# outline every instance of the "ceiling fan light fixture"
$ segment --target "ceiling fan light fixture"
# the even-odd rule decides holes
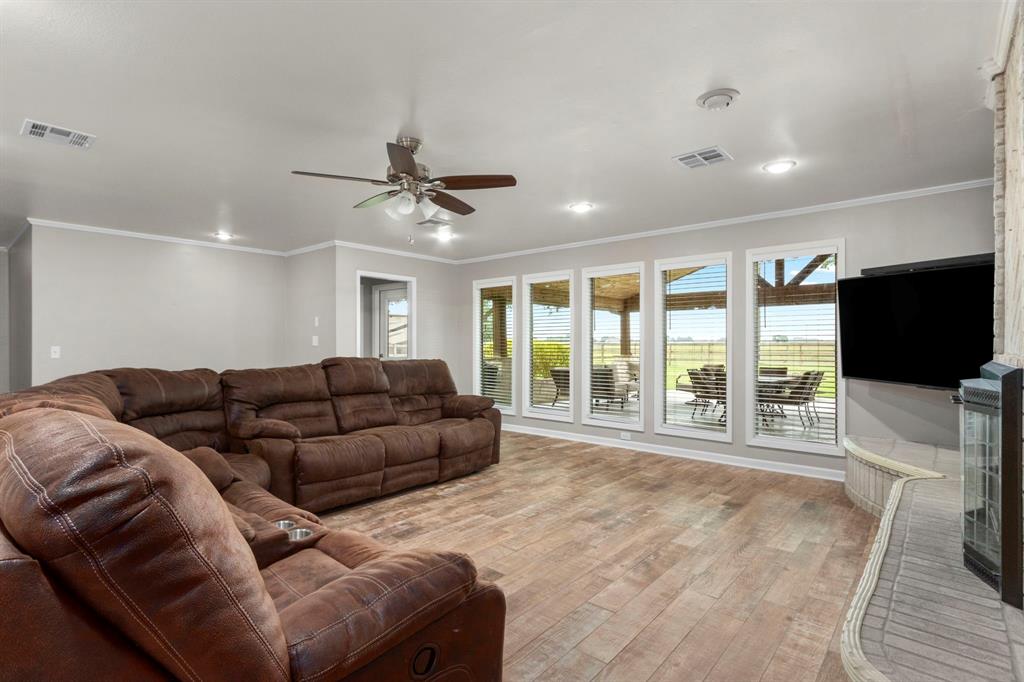
[[[582,201],[584,202],[574,202],[569,204],[568,208],[572,211],[579,214],[584,214],[589,212],[594,209],[594,204],[588,202]]]
[[[418,204],[425,220],[429,220],[433,218],[440,209],[441,208],[429,200],[429,198],[423,197]]]
[[[403,191],[396,199],[395,211],[400,214],[406,216],[411,215],[414,211],[416,207],[416,199],[412,194],[407,191]]]

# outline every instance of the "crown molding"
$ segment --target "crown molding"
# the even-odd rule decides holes
[[[692,224],[580,241],[458,260],[457,264],[469,264],[603,244],[668,235],[678,233],[803,215],[902,200],[950,192],[967,190],[990,186],[994,183],[992,178],[983,178],[974,180],[839,201],[796,208],[715,220]]]
[[[31,227],[44,227],[122,237],[142,239],[161,242],[218,249],[263,255],[278,256],[285,256],[284,252],[237,245],[219,243],[161,235],[71,223],[28,217],[27,221]]]
[[[281,251],[108,228],[28,217],[26,226],[4,250],[14,245],[31,226],[45,227],[156,241],[286,258],[328,248],[338,247],[384,254],[451,265],[463,265],[576,248],[648,238],[679,233],[783,218],[902,200],[938,194],[987,187],[993,184],[992,177],[974,180],[794,208],[619,235],[469,258],[455,259],[341,240],[330,240],[286,251]]]
[[[980,73],[986,80],[990,80],[995,76],[1003,72],[1006,68],[1011,42],[1015,27],[1020,0],[1003,0],[996,32],[993,55],[980,66]]]

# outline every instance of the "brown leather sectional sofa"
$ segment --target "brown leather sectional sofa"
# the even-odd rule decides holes
[[[0,397],[0,628],[0,679],[500,680],[505,603],[499,588],[479,580],[470,558],[453,552],[393,551],[358,533],[325,528],[315,511],[469,473],[497,461],[501,418],[486,398],[458,395],[443,361],[380,362],[372,359],[331,358],[317,365],[238,371],[121,369],[79,375]]]

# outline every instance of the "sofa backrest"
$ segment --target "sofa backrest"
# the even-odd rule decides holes
[[[64,410],[35,408],[0,418],[0,521],[19,550],[39,562],[70,594],[179,679],[289,679],[289,661],[281,623],[247,542],[241,537],[224,502],[202,472],[179,453],[149,435],[127,425]],[[62,651],[58,641],[51,650]]]
[[[414,425],[440,419],[442,415],[442,405],[446,399],[456,394],[456,387],[447,364],[442,360],[408,360],[384,361],[382,365],[390,385],[389,394],[396,413],[398,425]]]
[[[228,451],[228,441],[219,374],[208,368],[176,371],[142,368],[118,368],[101,372],[114,382],[124,404],[120,420],[157,438],[176,450],[182,451],[205,446],[220,451]]]
[[[286,367],[263,369],[227,370],[221,374],[227,420],[230,427],[248,419],[259,418],[274,419],[287,422],[298,428],[302,438],[311,438],[339,433],[324,372],[318,363]]]
[[[325,359],[321,364],[324,370],[339,430],[343,433],[369,428],[397,424],[397,417],[389,396],[389,383],[380,360],[373,358],[352,358],[336,357]]]
[[[39,562],[15,546],[4,526],[0,522],[0,609],[3,613],[3,626],[0,630],[0,659],[3,663],[2,678],[12,680],[52,679],[131,680],[167,680],[167,674],[141,651],[51,578]]]

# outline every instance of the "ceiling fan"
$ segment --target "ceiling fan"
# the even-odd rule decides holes
[[[366,208],[394,200],[394,204],[384,207],[388,214],[397,219],[412,214],[418,206],[427,220],[431,220],[440,207],[458,215],[467,215],[475,211],[473,207],[443,190],[464,190],[508,187],[517,186],[516,178],[511,175],[463,175],[432,177],[428,167],[415,161],[414,156],[422,146],[421,140],[412,137],[400,136],[395,143],[387,143],[387,152],[390,163],[387,169],[385,180],[303,171],[291,171],[297,175],[362,182],[380,186],[386,186],[395,188],[375,195],[356,204],[353,208]]]

